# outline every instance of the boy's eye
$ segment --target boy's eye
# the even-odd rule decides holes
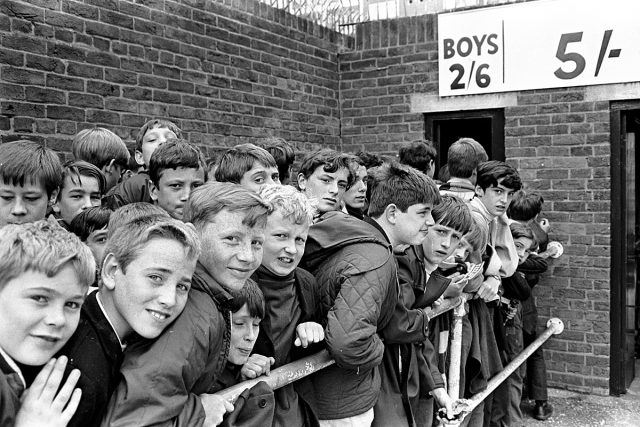
[[[240,240],[235,236],[228,236],[223,239],[233,243],[236,243]]]
[[[183,186],[182,185],[178,183],[173,183],[175,184],[169,184],[168,186],[173,189],[179,189]]]
[[[340,189],[346,190],[347,186],[347,184],[341,183],[339,183],[338,186],[339,190]]]
[[[28,197],[25,197],[26,200],[30,202],[34,202],[39,200],[42,198],[39,196],[32,196]]]
[[[264,183],[265,179],[261,177],[256,177],[254,180],[254,182],[260,184]]]
[[[73,301],[69,301],[64,305],[68,308],[73,309],[71,310],[76,310],[81,308],[81,304],[77,302]]]
[[[331,180],[324,178],[319,179],[324,183],[328,184],[330,181]]]
[[[296,242],[300,244],[303,244],[307,241],[303,238],[298,238],[297,237]]]
[[[6,201],[9,201],[13,199],[13,196],[8,196],[2,195],[4,196],[0,196],[0,198],[1,198]]]
[[[178,289],[184,292],[188,292],[190,289],[190,285],[185,284],[181,283],[177,285],[177,287]]]
[[[148,276],[151,280],[157,283],[161,282],[162,281],[162,277],[161,276],[152,274]]]
[[[257,248],[261,248],[263,244],[263,242],[258,240],[254,240],[253,242],[252,240],[252,245],[256,247]]]
[[[38,295],[33,295],[35,296],[31,296],[31,299],[41,304],[45,304],[48,302],[48,298],[46,296]]]

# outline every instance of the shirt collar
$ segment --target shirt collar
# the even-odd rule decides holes
[[[124,351],[127,345],[123,342],[108,315],[101,301],[100,294],[98,291],[96,294],[96,298],[98,305],[100,308],[104,316],[114,332],[118,340],[118,342],[122,350]]]
[[[0,347],[0,356],[4,359],[11,369],[13,369],[18,375],[21,381],[24,388],[26,389],[26,382],[22,373],[20,369],[13,359]]]

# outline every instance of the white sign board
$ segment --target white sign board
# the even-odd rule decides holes
[[[440,96],[464,95],[534,89],[577,86],[640,81],[640,0],[540,0],[529,2],[438,15],[439,87]]]

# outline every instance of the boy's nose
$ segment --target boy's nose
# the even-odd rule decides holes
[[[163,306],[169,308],[175,306],[176,302],[176,291],[175,286],[168,285],[163,287],[165,289],[161,289],[158,296],[158,302]]]
[[[25,206],[24,203],[21,198],[17,197],[11,211],[12,215],[18,216],[25,215],[27,211]]]
[[[51,305],[47,311],[46,316],[44,320],[46,324],[52,326],[56,327],[60,327],[65,324],[66,320],[64,313],[64,307],[61,306],[59,307],[55,305]]]
[[[431,213],[432,212],[429,212],[425,220],[425,224],[429,227],[435,225],[435,222]]]

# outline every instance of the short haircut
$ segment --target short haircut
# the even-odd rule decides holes
[[[270,204],[275,212],[280,212],[284,218],[288,219],[295,224],[311,224],[315,211],[309,199],[305,195],[298,191],[294,187],[287,185],[267,185],[262,188],[260,195],[264,201]]]
[[[472,219],[473,221],[469,232],[462,237],[472,246],[473,251],[477,251],[484,252],[485,249],[488,243],[489,235],[489,228],[488,224],[484,218],[479,214],[472,214]]]
[[[142,147],[144,137],[149,130],[156,128],[167,128],[173,132],[174,132],[177,138],[181,138],[182,134],[181,130],[175,124],[168,120],[162,119],[153,119],[146,122],[139,130],[136,137],[136,145],[135,149],[140,151]]]
[[[91,233],[97,230],[101,230],[108,226],[109,220],[113,211],[109,208],[100,206],[86,209],[75,216],[69,226],[69,230],[78,236],[83,242],[87,240]]]
[[[63,166],[63,182],[60,189],[61,191],[64,187],[64,181],[68,176],[74,184],[82,184],[82,177],[88,177],[97,179],[100,194],[104,194],[106,190],[106,178],[100,169],[94,165],[82,160],[73,160],[65,163]]]
[[[128,149],[122,139],[110,130],[99,127],[82,130],[75,135],[72,142],[72,152],[75,159],[87,161],[101,169],[112,162],[127,169],[130,156]]]
[[[348,171],[348,187],[352,186],[355,179],[355,172],[353,169],[353,164],[354,156],[349,154],[341,153],[331,149],[322,149],[308,154],[303,160],[300,169],[298,173],[303,175],[307,179],[315,172],[317,168],[322,166],[324,171],[330,173],[334,173],[343,168]]]
[[[384,161],[380,156],[374,153],[370,153],[361,151],[354,154],[363,163],[360,163],[368,169],[382,165]]]
[[[108,227],[108,238],[112,235],[115,230],[121,227],[125,224],[143,217],[147,217],[152,219],[158,217],[162,219],[170,218],[169,214],[162,208],[156,205],[144,202],[137,202],[122,206],[114,211],[109,220]]]
[[[449,173],[451,177],[458,178],[462,178],[466,179],[471,177],[479,164],[488,161],[487,153],[480,143],[471,138],[460,138],[449,147],[447,158],[447,164],[449,168]]]
[[[208,170],[206,165],[206,161],[200,149],[185,140],[177,139],[172,138],[157,148],[150,157],[149,166],[149,176],[151,181],[157,186],[164,171],[168,169],[188,168],[192,168],[197,170],[202,169],[204,173],[204,179],[207,180]]]
[[[405,212],[409,207],[419,203],[436,205],[440,202],[441,197],[433,180],[423,173],[409,166],[393,162],[391,162],[368,171],[371,194],[368,215],[372,218],[379,218],[384,212],[388,205],[395,204],[401,212]]]
[[[75,235],[65,230],[53,221],[40,220],[32,223],[17,225],[10,224],[0,228],[0,289],[4,287],[8,281],[12,280],[29,271],[42,273],[51,278],[69,265],[74,269],[79,280],[84,286],[88,286],[95,281],[96,264],[90,249]]]
[[[201,248],[200,241],[193,225],[171,218],[153,217],[147,217],[143,216],[123,224],[112,232],[110,231],[104,253],[113,254],[123,272],[126,272],[127,267],[139,256],[142,249],[152,240],[156,238],[172,239],[183,245],[190,259],[199,259]]]
[[[191,222],[201,233],[208,224],[214,221],[216,215],[225,209],[231,212],[244,214],[243,224],[251,228],[256,227],[264,228],[268,216],[273,209],[256,194],[240,185],[226,182],[209,182],[195,189],[191,194],[185,206],[183,218],[184,222]]]
[[[533,193],[527,193],[523,190],[519,190],[514,196],[507,210],[507,214],[509,218],[518,221],[530,221],[540,214],[544,200],[539,194]]]
[[[229,149],[222,154],[218,160],[215,176],[216,181],[221,182],[228,182],[238,184],[240,183],[244,174],[253,168],[255,163],[259,163],[266,167],[278,168],[274,158],[268,151],[253,144],[248,143],[238,145]]]
[[[435,161],[437,156],[437,152],[431,141],[427,140],[416,140],[402,146],[399,150],[399,163],[413,167],[421,172],[425,173],[430,170],[430,163]]]
[[[521,189],[522,183],[518,173],[516,169],[504,162],[492,160],[479,164],[477,171],[477,182],[476,184],[484,190],[490,187],[496,187],[500,184],[509,189],[517,191]]]
[[[529,249],[534,249],[538,246],[538,242],[536,238],[535,234],[529,225],[524,224],[516,222],[513,222],[509,225],[512,236],[514,240],[522,237],[527,238],[532,240],[532,244]]]
[[[444,164],[439,170],[437,176],[437,178],[440,182],[445,183],[449,181],[451,177],[449,170],[448,164]]]
[[[433,206],[432,215],[435,223],[455,230],[463,235],[468,233],[470,231],[473,221],[469,207],[463,200],[453,195],[443,195],[439,204]]]
[[[265,316],[265,299],[263,293],[254,280],[248,279],[240,290],[235,290],[231,292],[233,298],[229,301],[228,306],[229,310],[233,313],[237,312],[246,304],[247,304],[249,315],[256,318],[263,319]]]
[[[21,140],[15,142],[0,144],[0,175],[5,185],[23,186],[26,184],[41,184],[50,198],[54,191],[59,189],[63,181],[63,169],[58,155],[52,150],[33,142]]]
[[[271,154],[276,162],[279,173],[280,180],[284,181],[290,178],[290,169],[295,161],[295,152],[293,148],[285,139],[278,137],[269,137],[258,141],[257,145],[263,148]]]

